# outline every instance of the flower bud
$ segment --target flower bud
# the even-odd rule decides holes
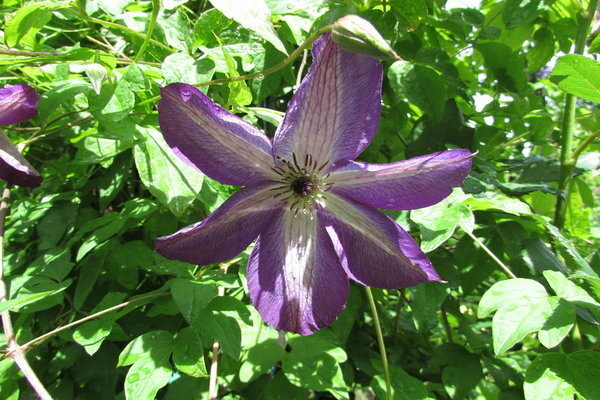
[[[333,25],[331,37],[336,44],[341,48],[347,51],[364,54],[383,60],[400,60],[400,58],[372,24],[366,20],[356,15],[347,15],[336,21]]]

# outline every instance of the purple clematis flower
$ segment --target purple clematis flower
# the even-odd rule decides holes
[[[382,74],[381,62],[369,57],[343,51],[326,34],[314,44],[312,66],[289,104],[288,111],[276,133],[272,144],[261,131],[220,107],[194,87],[184,84],[172,84],[162,89],[162,98],[159,104],[159,121],[165,139],[178,156],[210,177],[226,184],[244,186],[204,220],[156,241],[156,250],[166,257],[201,265],[223,262],[243,251],[252,241],[257,240],[248,262],[247,277],[250,298],[265,322],[278,329],[306,335],[331,324],[344,308],[349,288],[349,278],[362,284],[382,288],[401,288],[440,279],[429,260],[409,235],[397,223],[374,208],[407,210],[429,206],[447,197],[453,188],[462,184],[471,169],[471,153],[466,150],[450,150],[388,164],[370,164],[353,160],[366,148],[375,134],[380,114]]]
[[[22,122],[32,118],[37,114],[37,109],[39,96],[32,87],[24,84],[3,87],[0,91],[0,125],[5,125]],[[19,150],[12,144],[4,132],[0,131],[0,178],[10,183],[27,187],[36,187],[40,185],[42,180],[41,176],[21,154]]]

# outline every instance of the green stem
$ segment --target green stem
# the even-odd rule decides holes
[[[317,30],[311,35],[296,49],[286,58],[277,64],[271,67],[261,71],[249,74],[234,77],[219,79],[199,83],[192,85],[198,87],[232,82],[246,80],[269,74],[274,72],[286,66],[294,60],[309,46],[324,33],[332,29],[332,25],[327,25]]]
[[[497,257],[481,240],[479,240],[471,231],[464,230],[464,232],[468,235],[493,259],[510,278],[515,279],[518,277]]]
[[[34,52],[15,50],[0,48],[0,54],[9,55],[33,57],[37,57],[35,59],[31,59],[31,61],[38,62],[48,61],[49,62],[55,62],[55,59],[62,59],[66,54],[61,53],[45,52]],[[117,63],[122,64],[129,64],[137,61],[135,61],[126,57],[117,57]],[[142,61],[141,60],[137,63],[155,66],[160,66],[161,64],[156,62]],[[17,59],[17,61],[24,60],[29,62],[29,59]]]
[[[95,313],[57,328],[40,336],[35,338],[19,347],[24,352],[28,351],[31,347],[36,345],[54,335],[62,331],[69,329],[87,321],[94,319],[103,315],[120,309],[135,303],[155,298],[169,295],[169,293],[157,293],[148,295],[132,299],[127,301]]]
[[[294,60],[311,44],[322,34],[332,29],[332,25],[327,25],[318,30],[310,36],[293,52],[286,58],[277,64],[264,70],[249,74],[226,78],[218,79],[197,83],[193,85],[197,87],[213,85],[246,80],[270,74],[286,66]],[[139,103],[137,106],[140,106],[155,102],[161,98],[161,96],[154,96]]]
[[[442,321],[446,335],[448,342],[449,343],[453,343],[452,331],[449,322],[446,309],[444,303],[443,305],[442,303],[441,308]]]
[[[17,342],[11,319],[9,310],[5,310],[0,317],[2,321],[3,329],[7,344],[7,351],[6,355],[13,359],[25,377],[40,399],[45,400],[54,400],[37,376],[26,359],[24,350]],[[7,207],[10,196],[10,185],[7,185],[3,191],[0,206],[0,302],[7,301],[6,286],[3,279],[4,239],[4,225]]]
[[[570,94],[566,94],[565,105],[562,124],[561,149],[561,162],[559,184],[559,193],[557,197],[554,220],[554,224],[561,230],[564,226],[569,199],[572,173],[575,166],[572,155],[574,129],[575,123],[575,115],[576,97]],[[587,37],[588,37],[593,17],[598,5],[598,0],[590,0],[588,7],[583,14],[578,17],[579,22],[574,51],[575,54],[583,54],[585,47]]]
[[[386,388],[387,400],[392,400],[391,381],[385,345],[381,326],[376,306],[370,287],[364,286],[367,297],[373,316],[374,323],[376,331],[379,348],[384,371],[384,375],[386,384]]]
[[[582,141],[578,147],[574,150],[571,156],[571,158],[574,164],[576,164],[580,155],[594,140],[600,136],[600,129],[592,134]]]
[[[109,28],[120,30],[130,35],[141,39],[146,40],[147,36],[129,28],[125,26],[91,17],[86,14],[85,13],[84,17],[87,21]],[[153,44],[159,47],[172,53],[178,52],[175,49],[162,43],[150,38],[148,41]]]
[[[134,59],[136,62],[141,58],[149,43],[151,39],[152,34],[155,27],[158,15],[160,8],[160,0],[152,0],[152,10],[150,20],[148,26],[147,32],[143,43],[139,50],[139,51]]]

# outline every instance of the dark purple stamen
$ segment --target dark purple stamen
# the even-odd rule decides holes
[[[313,183],[308,176],[300,176],[290,184],[293,192],[302,197],[306,196],[312,191],[313,187]]]

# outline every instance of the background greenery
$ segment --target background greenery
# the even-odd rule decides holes
[[[13,188],[6,225],[4,264],[10,300],[0,304],[0,312],[10,308],[18,340],[42,382],[56,399],[135,399],[192,400],[208,398],[208,371],[214,339],[222,344],[219,368],[221,399],[385,399],[385,386],[372,317],[363,289],[354,284],[345,310],[334,325],[307,338],[287,334],[287,351],[278,344],[278,333],[264,325],[249,302],[245,286],[246,252],[225,265],[201,267],[167,260],[153,252],[153,239],[205,217],[235,190],[203,176],[174,157],[158,130],[156,107],[158,88],[172,82],[198,83],[260,71],[279,63],[312,32],[348,13],[358,14],[373,24],[405,61],[385,62],[384,105],[378,135],[360,159],[380,164],[457,146],[479,152],[465,185],[442,203],[422,210],[389,213],[418,240],[447,284],[432,283],[405,290],[374,290],[388,351],[395,399],[417,400],[434,399],[600,399],[600,321],[599,184],[600,80],[598,23],[589,36],[586,27],[598,0],[514,0],[473,2],[470,8],[437,0],[339,1],[313,0],[164,0],[160,2],[124,0],[52,1],[1,1],[0,70],[2,84],[29,83],[42,95],[38,117],[26,123],[4,127],[13,142],[27,144],[25,155],[45,177],[41,188]],[[238,82],[201,86],[211,98],[272,135],[301,76],[311,61],[306,52],[285,67],[263,77]],[[34,399],[35,395],[10,358],[0,360],[0,399]],[[134,301],[76,326],[35,339],[54,329],[130,300]],[[555,216],[557,198],[565,198],[565,188],[570,192],[563,215]],[[563,118],[564,109],[572,102],[575,119]],[[585,50],[590,56],[564,55]]]

